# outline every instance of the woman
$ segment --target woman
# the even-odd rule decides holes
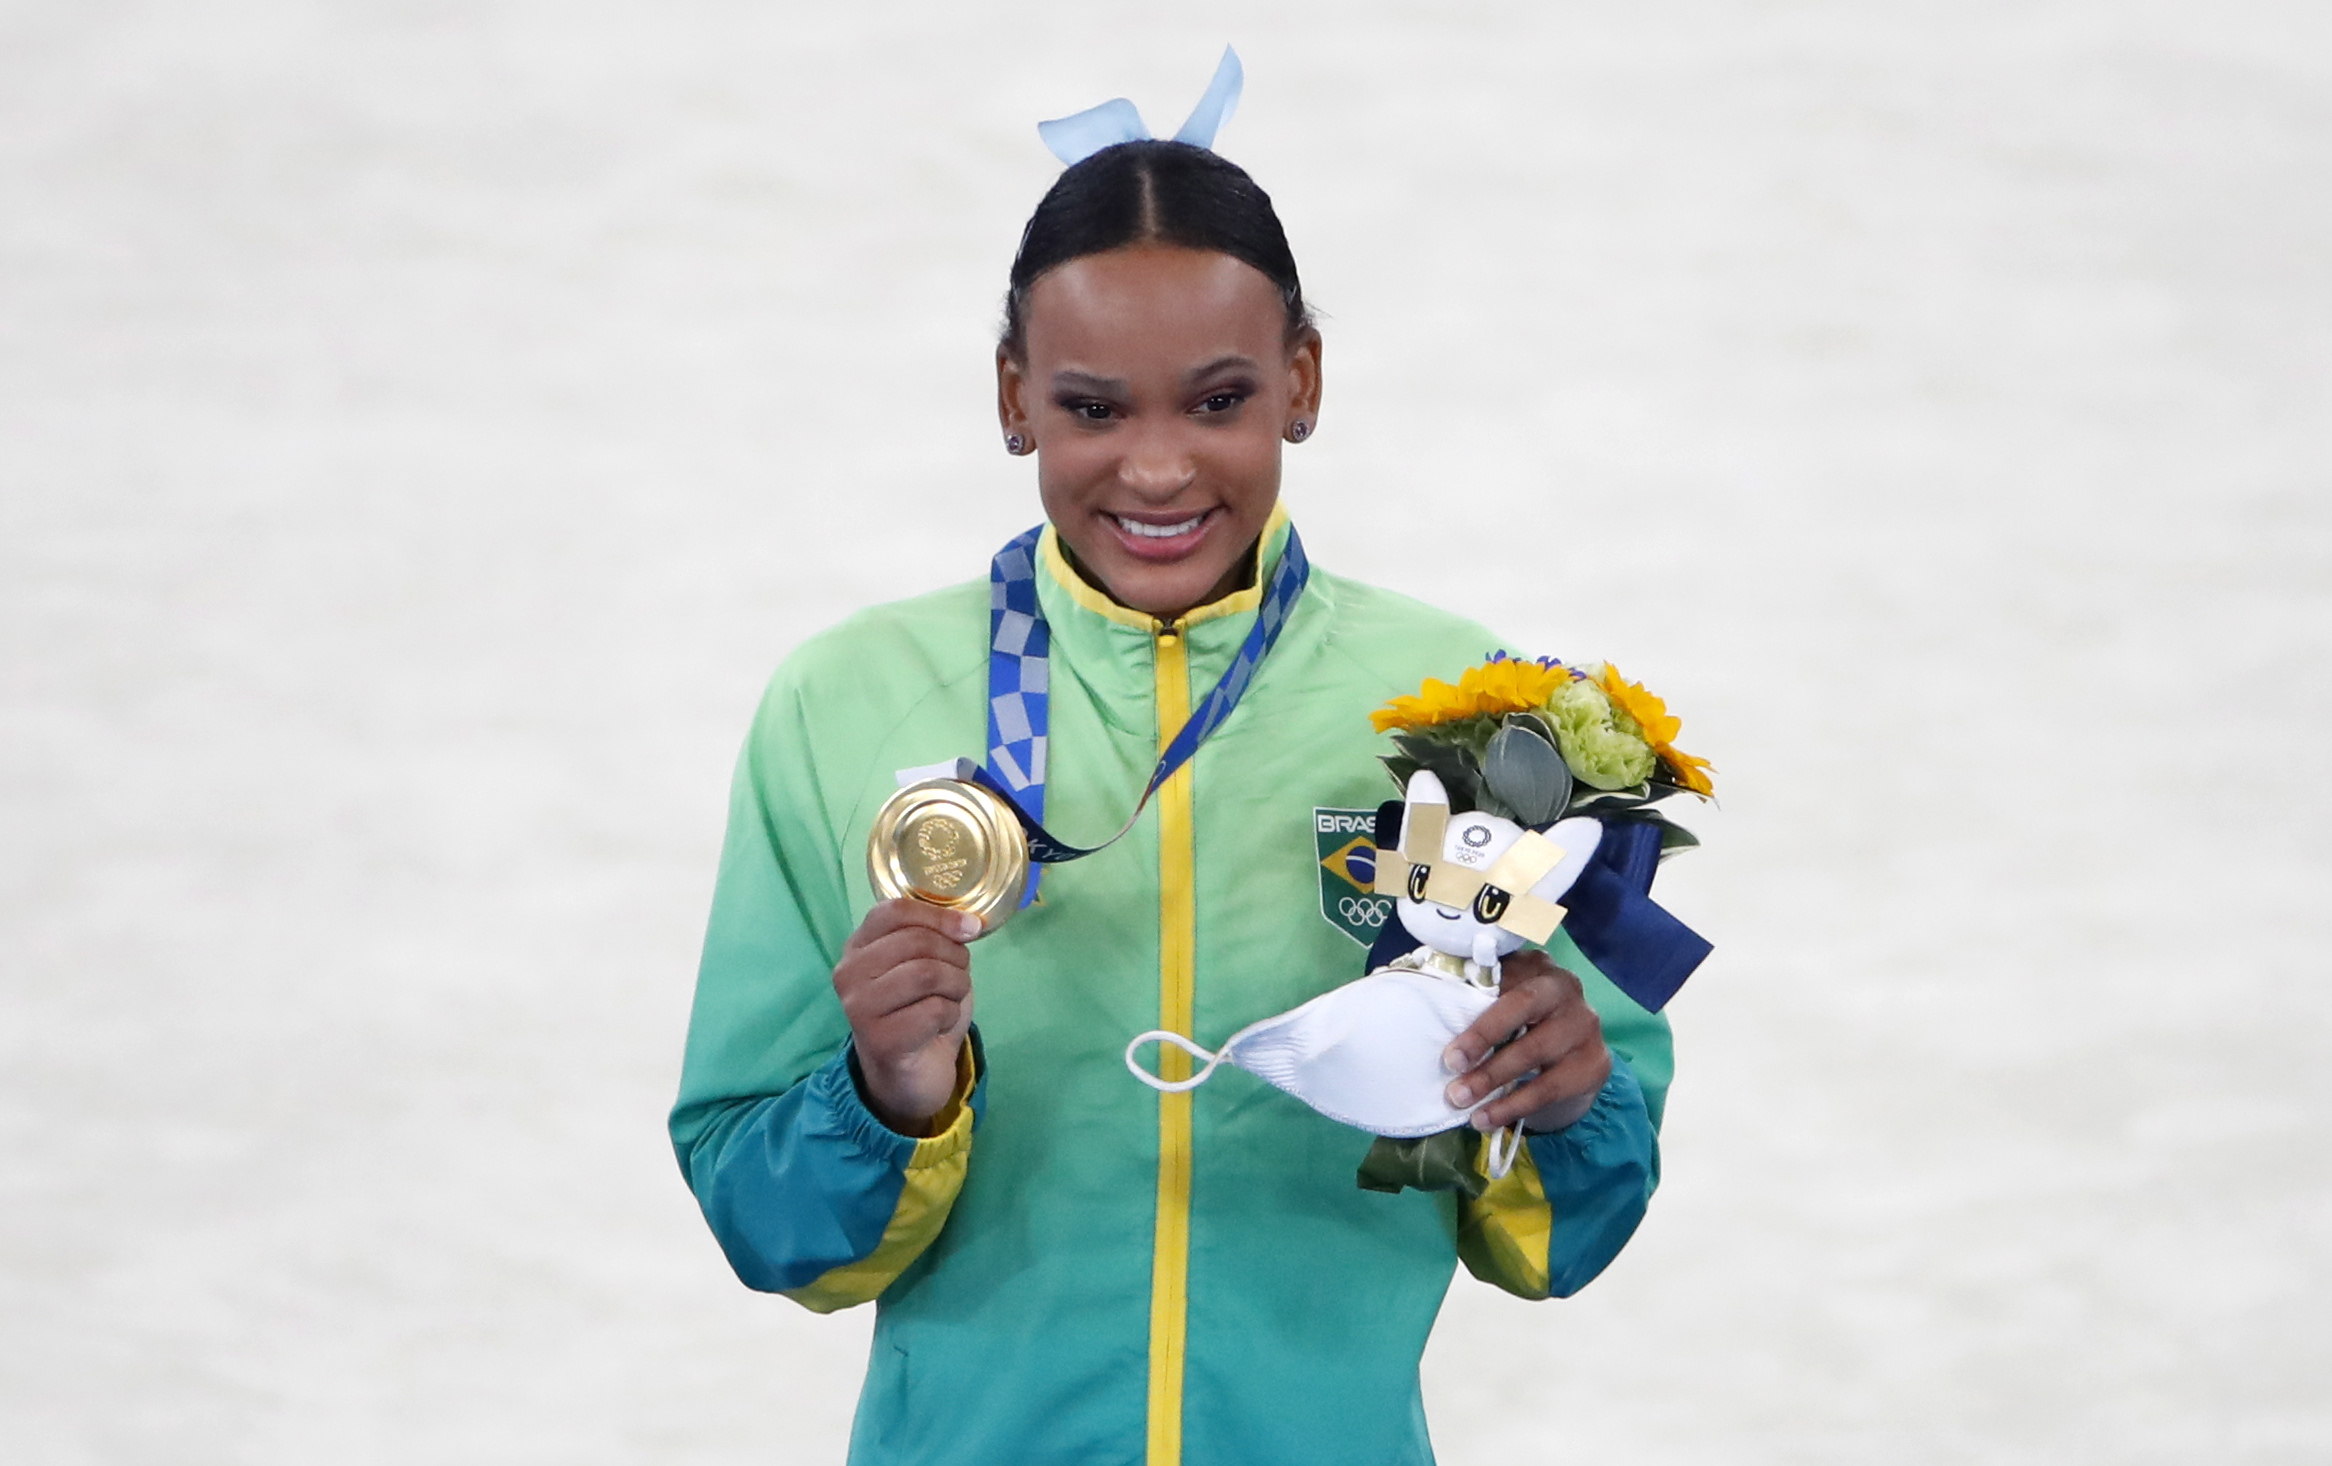
[[[1046,521],[1029,569],[1049,637],[1043,819],[1072,837],[1117,827],[1190,710],[1246,651],[1268,597],[1299,585],[1235,709],[1162,786],[1128,838],[1090,858],[1046,869],[1039,900],[971,949],[976,919],[912,902],[875,903],[863,866],[869,822],[901,773],[955,758],[989,725],[991,587],[974,582],[862,613],[797,650],[771,681],[739,767],[672,1138],[708,1221],[742,1280],[824,1310],[880,1299],[873,1354],[853,1433],[854,1462],[1426,1461],[1417,1362],[1455,1263],[1523,1296],[1567,1295],[1597,1273],[1632,1232],[1656,1178],[1654,1128],[1670,1065],[1665,1023],[1619,998],[1565,938],[1507,962],[1505,992],[1449,1055],[1455,1106],[1537,1071],[1476,1115],[1483,1129],[1530,1118],[1524,1160],[1482,1194],[1362,1191],[1353,1178],[1371,1139],[1245,1078],[1165,1096],[1129,1080],[1120,1059],[1129,1036],[1164,1027],[1210,1042],[1359,975],[1363,952],[1323,915],[1319,833],[1386,795],[1367,713],[1390,697],[1478,660],[1497,640],[1461,618],[1322,572],[1290,576],[1293,531],[1278,507],[1282,451],[1319,422],[1322,352],[1278,218],[1247,174],[1201,146],[1138,140],[1071,165],[1033,214],[1015,261],[996,377],[1006,450],[1034,457]]]

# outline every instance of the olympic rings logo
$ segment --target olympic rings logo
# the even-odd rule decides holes
[[[1339,912],[1345,920],[1354,924],[1373,928],[1383,925],[1387,914],[1387,905],[1379,901],[1345,896],[1339,900]]]

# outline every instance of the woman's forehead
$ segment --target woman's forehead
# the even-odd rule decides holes
[[[1144,244],[1081,257],[1048,271],[1029,288],[1025,304],[1026,338],[1031,364],[1066,365],[1104,376],[1181,376],[1227,358],[1244,357],[1259,363],[1277,361],[1284,345],[1286,313],[1278,291],[1261,271],[1228,254],[1168,245]]]

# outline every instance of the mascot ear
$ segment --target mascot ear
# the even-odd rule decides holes
[[[1377,847],[1373,887],[1375,894],[1399,898],[1408,895],[1413,867],[1430,865],[1440,860],[1449,817],[1449,805],[1445,787],[1434,774],[1422,770],[1413,774],[1405,787],[1405,801],[1381,807],[1376,825]]]
[[[1396,799],[1383,802],[1376,811],[1373,830],[1373,844],[1380,851],[1398,849],[1404,806],[1401,800]]]
[[[1430,771],[1421,769],[1412,775],[1407,785],[1398,848],[1407,861],[1414,864],[1426,864],[1440,861],[1449,815],[1449,798],[1442,780]]]
[[[1599,845],[1603,831],[1602,822],[1590,816],[1578,816],[1558,822],[1545,832],[1545,837],[1563,850],[1563,858],[1531,887],[1530,894],[1546,901],[1558,901],[1567,892],[1590,861]]]

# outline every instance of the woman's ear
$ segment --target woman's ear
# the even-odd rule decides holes
[[[1035,441],[1027,409],[1026,380],[1021,364],[1006,350],[1000,347],[996,355],[998,418],[1008,452],[1023,454],[1034,451]]]
[[[1307,327],[1290,346],[1288,357],[1290,396],[1285,435],[1292,441],[1301,442],[1316,429],[1322,394],[1322,337],[1316,329]]]

